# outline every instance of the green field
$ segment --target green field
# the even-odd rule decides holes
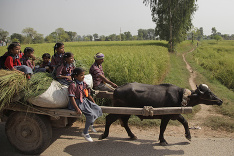
[[[189,73],[187,70],[182,58],[182,54],[189,51],[194,48],[196,44],[191,44],[191,41],[186,41],[180,44],[176,47],[177,53],[168,53],[167,48],[167,43],[163,41],[138,41],[106,42],[102,42],[75,42],[65,43],[65,51],[74,53],[77,65],[85,68],[88,73],[89,67],[93,64],[94,60],[93,57],[96,53],[101,52],[105,54],[105,61],[103,64],[105,75],[114,82],[121,85],[128,82],[137,82],[150,84],[169,83],[177,85],[177,86],[191,89],[188,81],[189,77]],[[224,100],[224,103],[222,107],[217,107],[217,111],[234,120],[234,95],[232,89],[234,64],[233,59],[234,41],[223,41],[218,43],[214,41],[205,41],[200,43],[198,48],[193,52],[186,55],[187,59],[195,71],[197,71],[198,75],[196,79],[196,84],[206,83],[217,96]],[[49,44],[46,43],[42,44],[22,45],[21,50],[28,46],[35,48],[35,54],[40,60],[42,54],[47,52],[53,55],[53,48],[54,44]],[[219,128],[222,127],[226,130],[230,131],[234,131],[233,123],[227,120],[212,118],[208,126]],[[145,120],[140,123],[138,118],[134,117],[130,119],[130,124],[142,126],[151,126],[160,124],[160,120]],[[3,55],[6,51],[6,47],[0,47],[0,54]],[[104,121],[104,116],[96,122],[103,123]],[[194,113],[199,110],[199,106],[193,109]],[[193,114],[185,115],[186,118],[191,118]],[[171,124],[175,124],[177,122],[171,122]]]
[[[87,72],[94,61],[93,57],[96,53],[100,52],[105,54],[105,61],[103,64],[105,74],[110,80],[114,81],[117,85],[121,85],[130,82],[137,82],[151,84],[157,84],[161,82],[167,71],[169,62],[169,57],[166,46],[166,42],[152,41],[133,41],[119,42],[77,42],[65,43],[65,52],[71,52],[74,54],[77,64],[85,68]],[[48,44],[40,44],[22,45],[21,50],[28,46],[34,48],[35,52],[35,56],[41,58],[42,54],[47,52],[53,55],[53,48],[54,44]],[[0,47],[0,54],[2,54],[6,51],[5,47]]]
[[[216,78],[217,79],[223,84],[230,89],[234,89],[234,41],[224,41],[220,42],[214,41],[204,41],[197,49],[193,54],[194,54],[194,58],[197,63],[198,64],[202,67],[210,72],[210,79]]]
[[[220,113],[224,115],[223,117],[212,117],[208,118],[205,124],[214,129],[220,129],[232,132],[234,132],[234,96],[233,89],[229,88],[230,86],[223,82],[224,79],[216,78],[216,75],[225,76],[219,73],[223,72],[227,76],[229,72],[234,70],[233,66],[233,62],[234,52],[232,49],[234,48],[234,41],[223,41],[218,43],[215,41],[203,41],[199,46],[193,53],[189,53],[186,58],[189,63],[193,68],[193,70],[197,71],[196,84],[206,83],[209,87],[217,96],[223,100],[223,105],[220,107],[216,106],[216,112]],[[225,78],[233,80],[233,75]],[[222,64],[222,62],[226,64]]]

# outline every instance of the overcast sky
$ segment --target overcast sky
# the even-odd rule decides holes
[[[44,37],[59,28],[64,28],[65,31],[70,31],[77,32],[78,35],[92,35],[95,33],[102,35],[119,34],[121,28],[121,32],[131,31],[132,35],[137,35],[137,29],[144,29],[155,28],[155,25],[152,21],[151,14],[149,6],[145,6],[142,0],[0,0],[0,27],[6,31],[8,31],[10,35],[13,33],[22,33],[22,30],[27,27],[31,27],[39,33],[43,34]],[[199,7],[198,11],[194,15],[193,25],[198,28],[203,27],[205,35],[211,35],[211,27],[216,27],[217,31],[223,34],[234,34],[234,21],[232,21],[234,17],[234,13],[232,10],[234,6],[234,0],[198,0],[197,3]]]

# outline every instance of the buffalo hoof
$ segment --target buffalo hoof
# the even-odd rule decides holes
[[[108,137],[103,134],[99,136],[99,140],[106,139],[104,138]]]
[[[158,143],[162,146],[167,146],[168,144],[166,141],[164,142],[163,142]]]
[[[139,139],[135,136],[130,137],[131,140],[135,140]]]
[[[166,140],[164,138],[162,141],[161,139],[159,144],[162,146],[167,146],[168,144]]]
[[[189,139],[187,140],[191,141],[191,135],[185,135],[186,139]]]

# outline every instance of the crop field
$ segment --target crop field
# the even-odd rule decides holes
[[[118,85],[121,85],[128,82],[135,82],[151,84],[157,84],[161,82],[166,74],[169,62],[169,57],[166,46],[166,42],[158,41],[133,41],[117,42],[119,41],[111,42],[106,42],[75,42],[65,43],[65,52],[72,52],[76,60],[77,66],[81,66],[86,69],[86,73],[88,73],[90,67],[94,62],[94,55],[99,52],[103,53],[105,56],[103,67],[106,77],[107,77]],[[21,50],[23,51],[25,47],[31,47],[35,49],[34,55],[40,59],[43,53],[50,53],[52,56],[54,52],[53,49],[54,43],[45,43],[42,44],[21,45]],[[4,54],[6,51],[6,47],[0,47],[0,55]]]
[[[217,43],[216,41],[203,41],[201,47],[200,45],[195,53],[194,51],[194,58],[197,63],[205,69],[211,72],[211,79],[214,78],[218,79],[220,82],[230,89],[234,89],[234,41],[222,41]]]
[[[75,42],[65,43],[65,52],[73,52],[78,66],[84,67],[88,73],[90,67],[94,61],[93,57],[96,53],[101,52],[105,54],[105,61],[103,64],[104,71],[106,76],[118,85],[121,85],[128,82],[137,82],[150,84],[169,83],[174,84],[181,87],[190,88],[188,80],[189,76],[189,72],[187,71],[186,66],[182,59],[182,54],[191,50],[195,45],[188,41],[183,42],[177,46],[177,53],[168,53],[167,48],[167,43],[162,41],[129,41],[119,42],[117,41],[113,42],[107,41],[109,42]],[[233,102],[233,91],[216,82],[216,78],[220,80],[226,80],[227,76],[220,78],[216,76],[222,72],[227,75],[228,72],[230,75],[227,80],[233,82],[233,57],[234,41],[225,41],[217,43],[214,41],[203,41],[197,49],[188,55],[188,58],[194,69],[206,76],[208,79],[202,78],[201,80],[199,75],[196,79],[197,84],[204,83],[208,83],[209,87],[221,98],[224,99],[224,103],[221,109],[217,109],[223,114],[233,118],[234,111]],[[54,43],[45,43],[41,44],[21,45],[21,50],[23,51],[25,47],[31,47],[35,49],[35,56],[39,59],[41,59],[42,54],[47,52],[53,55],[53,49]],[[145,120],[142,122],[138,122],[139,118],[134,117],[130,119],[130,123],[137,126],[141,125],[148,126],[156,126],[160,124],[160,121],[156,120]],[[222,127],[225,129],[233,131],[232,125],[218,119],[215,121],[212,120],[212,124],[210,126]],[[0,47],[0,56],[6,52],[6,47]],[[105,114],[103,117],[97,120],[97,122],[104,123]],[[190,115],[184,115],[188,118],[191,118],[194,113]],[[198,111],[200,107],[195,107],[194,112]],[[102,99],[98,99],[99,104],[103,103]],[[213,123],[219,123],[219,126],[213,125]],[[174,122],[170,122],[170,124],[177,124]],[[228,126],[220,126],[226,124]]]
[[[209,88],[220,98],[223,100],[223,105],[220,107],[215,107],[216,111],[224,115],[220,117],[214,117],[212,116],[208,118],[206,124],[213,129],[220,129],[225,130],[230,132],[234,132],[234,103],[234,98],[233,89],[230,84],[233,84],[233,78],[234,80],[233,73],[234,69],[233,65],[234,65],[233,59],[234,55],[234,41],[224,41],[220,42],[212,41],[203,41],[199,46],[194,52],[187,55],[187,59],[192,66],[196,71],[201,73],[197,75],[196,80],[195,80],[197,84],[204,83],[208,84]]]

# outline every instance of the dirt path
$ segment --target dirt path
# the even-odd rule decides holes
[[[202,129],[199,129],[196,131],[194,133],[195,136],[212,137],[234,137],[234,134],[222,131],[216,131],[204,126],[201,125],[206,122],[206,118],[210,116],[223,116],[220,114],[216,113],[213,107],[212,106],[204,105],[199,105],[201,106],[201,110],[197,113],[195,115],[192,120],[189,120],[190,127],[196,127],[196,128],[200,127]],[[186,60],[185,56],[186,54],[194,51],[194,49],[192,49],[192,50],[182,55],[184,62],[186,63],[186,67],[187,69],[190,73],[189,83],[191,87],[191,89],[195,90],[196,89],[196,85],[195,81],[194,81],[196,77],[196,73],[188,63]]]

